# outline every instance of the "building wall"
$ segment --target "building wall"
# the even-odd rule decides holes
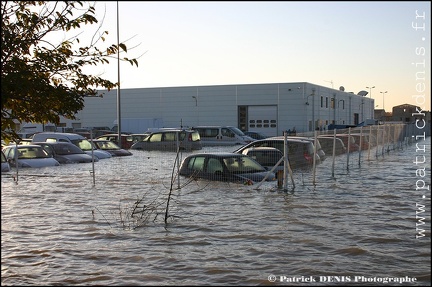
[[[338,124],[354,125],[354,114],[358,114],[358,123],[373,117],[374,100],[351,93],[305,82],[296,82],[292,83],[247,84],[239,85],[195,86],[127,89],[120,90],[121,118],[162,118],[165,127],[188,127],[200,125],[226,125],[239,126],[238,106],[276,106],[277,116],[277,135],[282,135],[283,131],[294,128],[299,132],[311,131],[317,128],[323,129],[334,121]],[[117,90],[105,91],[103,97],[93,97],[85,98],[85,108],[77,114],[77,120],[67,122],[67,126],[73,125],[74,127],[113,126],[117,118]],[[331,105],[334,97],[334,106]],[[323,101],[321,106],[321,97]]]

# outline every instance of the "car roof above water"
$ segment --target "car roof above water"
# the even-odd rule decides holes
[[[195,153],[188,156],[189,157],[197,156],[216,157],[222,157],[220,158],[227,157],[243,157],[246,155],[236,153],[228,152],[215,152],[209,153],[201,152],[199,153]]]
[[[78,134],[72,133],[49,132],[48,132],[40,132],[42,133],[38,133],[33,136],[32,141],[36,142],[37,141],[44,141],[48,138],[66,139],[64,138],[66,138],[70,140],[81,139],[87,139],[83,136]]]

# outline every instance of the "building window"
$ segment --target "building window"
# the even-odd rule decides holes
[[[326,97],[326,108],[328,108],[328,97]]]
[[[245,131],[247,131],[248,113],[248,111],[247,106],[238,106],[238,122],[240,130]]]
[[[323,96],[321,96],[321,107],[323,107]]]

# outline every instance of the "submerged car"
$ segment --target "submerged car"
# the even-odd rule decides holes
[[[309,140],[287,138],[288,158],[290,165],[292,169],[309,169],[313,163],[314,147],[313,143]],[[271,147],[276,148],[283,153],[284,151],[284,136],[279,136],[277,137],[272,137],[265,139],[261,140],[257,140],[253,142],[243,146],[234,151],[234,153],[242,154],[245,149],[255,147]],[[316,164],[320,163],[320,159],[318,154],[315,154],[315,160]]]
[[[269,171],[252,158],[242,154],[223,152],[218,152],[214,153],[199,153],[190,155],[185,158],[182,163],[179,172],[180,175],[188,177],[197,178],[215,181],[222,181],[238,183],[246,183],[261,182],[262,180],[271,181],[275,180],[275,174]]]
[[[341,139],[343,142],[345,146],[350,153],[353,152],[359,151],[360,149],[359,145],[357,144],[354,136],[346,134],[337,134],[335,135],[320,135],[319,137],[320,139],[324,137],[329,137],[333,138],[334,136]]]
[[[12,167],[25,168],[36,168],[54,166],[58,166],[61,164],[46,152],[41,146],[33,144],[29,145],[12,145],[4,147],[3,150],[7,160]]]
[[[49,155],[53,157],[61,164],[85,163],[89,163],[93,161],[92,156],[88,154],[73,144],[68,142],[35,142],[34,144],[40,145],[47,151]],[[94,163],[100,160],[94,155]]]
[[[134,155],[129,151],[121,148],[116,144],[112,141],[106,140],[93,140],[92,142],[94,143],[95,147],[96,148],[110,153],[113,157],[122,156],[127,156]]]
[[[133,139],[133,137],[129,134],[122,133],[121,136],[121,142],[119,145],[118,137],[119,139],[118,134],[110,133],[112,134],[105,134],[95,138],[98,140],[108,140],[113,142],[118,146],[124,149],[130,149],[134,142]]]
[[[326,154],[324,150],[322,149],[319,138],[317,138],[315,152],[319,155],[319,159],[321,163],[322,162],[325,160],[326,156]],[[290,139],[301,139],[311,141],[315,146],[315,140],[313,137],[309,137],[291,136],[286,136]]]

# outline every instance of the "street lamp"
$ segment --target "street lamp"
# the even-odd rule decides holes
[[[383,109],[385,112],[384,99],[384,94],[388,92],[389,91],[384,91],[386,92],[379,92],[382,93],[383,99]]]
[[[370,99],[372,94],[371,91],[372,89],[376,87],[374,86],[370,87],[366,87],[368,90],[369,88]]]

